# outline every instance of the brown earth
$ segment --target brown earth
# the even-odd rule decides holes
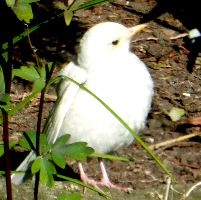
[[[199,121],[189,119],[200,116],[201,109],[200,104],[201,93],[200,88],[201,80],[200,75],[201,71],[199,58],[197,59],[196,64],[192,73],[187,70],[187,63],[189,55],[188,47],[186,43],[186,37],[182,33],[186,33],[185,29],[179,20],[174,18],[172,14],[167,12],[160,16],[161,20],[174,28],[170,29],[151,20],[147,27],[135,36],[131,44],[131,49],[147,66],[153,79],[155,87],[155,93],[152,105],[145,129],[140,132],[140,136],[145,143],[149,146],[174,139],[200,131]],[[139,24],[144,14],[148,14],[157,4],[154,0],[131,1],[128,7],[125,0],[116,0],[115,3],[105,3],[88,9],[77,11],[70,27],[64,25],[63,18],[58,19],[50,25],[45,25],[30,35],[33,45],[39,50],[37,51],[41,62],[46,63],[56,56],[58,61],[58,66],[70,61],[74,56],[77,51],[77,45],[85,30],[98,23],[106,21],[112,21],[121,23],[128,27]],[[140,189],[166,187],[166,174],[159,166],[135,140],[132,145],[126,148],[123,148],[113,154],[120,156],[134,159],[134,162],[124,162],[107,160],[106,163],[107,170],[113,182],[119,185],[131,187],[136,191],[141,191]],[[179,184],[191,186],[190,185],[201,180],[201,158],[201,151],[200,136],[164,145],[153,151],[156,155],[173,175]],[[37,97],[11,117],[9,126],[10,134],[10,138],[18,140],[23,132],[27,130],[36,130],[37,117],[39,101],[39,97]],[[34,58],[25,38],[15,45],[15,58],[16,66],[34,64]],[[12,87],[12,106],[19,102],[30,93],[30,83],[18,79],[14,79]],[[84,165],[87,174],[96,179],[100,179],[100,173],[96,159],[92,159],[89,163]],[[54,86],[47,90],[48,96],[45,102],[43,124],[55,99]],[[172,107],[183,108],[185,113],[179,121],[173,122],[168,115]],[[69,164],[77,173],[76,162],[70,160]],[[153,199],[159,199],[155,190],[151,190],[155,196]],[[60,46],[59,53],[55,56],[56,46]],[[132,199],[150,199],[147,197],[140,197]],[[114,200],[119,198],[113,196]],[[201,198],[201,193],[197,198]],[[186,189],[179,192],[183,193]],[[181,195],[179,197],[174,199],[180,199]],[[2,133],[2,126],[0,130]]]

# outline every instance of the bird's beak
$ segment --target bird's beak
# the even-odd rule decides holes
[[[129,31],[128,35],[129,40],[131,37],[140,31],[147,26],[146,22],[145,24],[141,24],[130,28],[128,28],[128,33]]]

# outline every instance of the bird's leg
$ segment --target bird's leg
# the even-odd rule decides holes
[[[103,191],[97,186],[99,182],[96,181],[92,179],[90,179],[84,171],[84,170],[80,161],[78,161],[78,167],[80,175],[80,177],[81,181],[85,183],[86,184],[88,184],[101,191]]]
[[[129,192],[133,189],[129,188],[120,187],[115,185],[110,181],[105,168],[102,158],[98,158],[99,163],[101,171],[102,176],[101,181],[96,181],[92,179],[89,178],[84,171],[84,170],[80,161],[78,161],[78,167],[80,175],[80,177],[81,181],[85,183],[86,184],[88,184],[101,191],[103,191],[97,186],[99,185],[111,188],[119,191]]]
[[[129,188],[125,188],[114,185],[110,180],[107,174],[102,158],[98,158],[99,163],[102,175],[102,176],[101,180],[98,184],[102,186],[109,187],[116,190],[121,191],[129,192],[131,189]]]

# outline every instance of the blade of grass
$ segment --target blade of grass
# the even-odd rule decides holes
[[[73,182],[83,186],[84,187],[86,187],[96,192],[100,193],[100,194],[105,196],[106,197],[112,198],[111,197],[111,196],[107,194],[106,194],[103,192],[91,186],[92,185],[84,184],[83,182],[76,179],[75,179],[61,175],[57,174],[56,176],[59,178],[60,178]]]
[[[27,97],[22,101],[16,105],[13,109],[8,112],[8,116],[10,117],[11,116],[21,108],[33,99],[36,95],[40,93],[40,91],[38,91],[33,93]],[[48,84],[48,86],[55,82],[59,77],[55,77],[55,78],[50,80]],[[0,124],[4,123],[3,122],[3,118],[1,116],[0,120]]]
[[[172,174],[169,172],[161,162],[154,154],[146,145],[141,139],[127,124],[118,114],[114,111],[105,103],[97,96],[85,87],[74,80],[66,76],[61,76],[59,77],[64,77],[77,85],[91,95],[97,100],[110,112],[116,117],[119,121],[134,137],[141,145],[150,155],[160,166],[174,181],[176,181]]]
[[[8,117],[12,116],[12,115],[25,105],[30,101],[39,93],[41,92],[39,91],[34,93],[33,93],[27,97],[22,101],[16,105],[13,109],[8,112]],[[3,122],[3,118],[0,118],[0,124],[4,123]]]
[[[103,158],[108,159],[118,160],[126,162],[128,162],[132,161],[132,162],[135,160],[131,159],[125,158],[117,156],[105,154],[93,153],[91,154],[90,155],[90,156]]]

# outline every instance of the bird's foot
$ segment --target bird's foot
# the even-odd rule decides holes
[[[97,189],[103,192],[98,186],[99,182],[94,180],[95,179],[90,179],[86,174],[82,174],[80,177],[81,181],[86,184],[88,184]]]
[[[122,191],[130,193],[132,190],[131,188],[122,187],[115,185],[107,178],[103,177],[97,184],[103,186],[114,189],[120,191]]]
[[[112,183],[109,178],[106,171],[103,163],[101,159],[99,159],[100,169],[101,167],[102,176],[101,181],[96,181],[92,179],[89,178],[85,173],[83,169],[82,165],[80,161],[78,161],[78,167],[80,174],[80,179],[86,184],[88,184],[101,191],[102,191],[98,186],[98,185],[103,186],[114,189],[120,191],[122,191],[130,193],[133,190],[130,188],[126,188],[117,186]]]
[[[81,178],[82,182],[85,182],[83,183],[88,184],[97,189],[103,192],[98,186],[98,185],[114,189],[120,191],[122,191],[130,193],[132,190],[131,188],[121,187],[113,184],[110,180],[106,178],[102,178],[101,181],[96,181],[93,179],[88,178],[88,177],[85,173]]]
[[[100,183],[92,179],[90,179],[84,171],[82,165],[80,161],[78,161],[78,167],[80,174],[80,178],[83,183],[88,184],[97,189],[103,192],[98,186],[98,183]]]

